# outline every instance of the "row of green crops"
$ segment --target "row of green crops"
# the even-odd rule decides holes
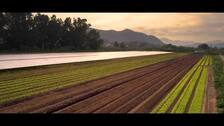
[[[209,56],[204,56],[198,63],[194,65],[194,67],[190,70],[189,71],[169,93],[152,111],[152,113],[164,113],[168,112],[175,113],[182,113],[186,112],[194,113],[198,113],[202,111],[202,107],[204,94],[205,87],[208,68],[207,67],[211,62],[211,57]],[[189,110],[187,111],[186,110],[187,106],[189,106]],[[192,101],[191,102],[191,97],[193,97]]]
[[[224,71],[223,67],[224,67],[223,65],[224,61],[222,61],[221,57],[217,55],[215,56],[213,56],[213,64],[214,76],[215,86],[217,90],[217,108],[218,112],[219,112],[223,113],[224,111]]]
[[[203,69],[202,73],[197,86],[195,92],[195,94],[193,98],[192,103],[189,110],[190,113],[200,113],[202,109],[203,105],[202,102],[203,104],[204,93],[207,75],[208,67],[207,67]]]
[[[148,65],[175,58],[180,57],[187,54],[181,53],[172,53],[168,54],[165,54],[149,56],[133,57],[128,58],[118,59],[99,61],[86,62],[80,63],[75,63],[59,65],[42,66],[38,67],[10,70],[0,71],[0,104],[3,104],[9,101],[18,99],[40,93],[59,88],[95,79],[106,76],[136,68],[141,67]]]
[[[181,90],[184,86],[184,84],[188,81],[191,76],[197,69],[199,65],[200,65],[204,58],[202,58],[189,72],[185,75],[181,81],[179,81],[179,82],[172,90],[160,103],[160,104],[155,107],[152,112],[155,113],[155,112],[158,113],[165,113],[173,102],[178,95],[181,91]]]

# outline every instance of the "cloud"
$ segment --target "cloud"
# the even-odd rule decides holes
[[[159,37],[166,37],[172,39],[192,40],[197,41],[221,40],[224,40],[224,13],[55,13],[59,17],[64,18],[69,16],[78,18],[76,17],[86,18],[92,25],[92,27],[105,30],[113,29],[114,30],[122,30],[127,28],[132,29],[136,31],[143,32],[147,34],[151,34],[155,35]],[[53,13],[47,13],[48,15],[52,15]]]
[[[194,14],[195,17],[197,17],[197,24],[193,25],[187,25],[183,22],[179,22],[180,24],[175,26],[171,26],[160,28],[147,28],[135,27],[138,29],[142,30],[143,32],[156,35],[160,37],[165,37],[173,39],[187,40],[202,41],[220,40],[224,40],[224,14],[222,13],[218,13],[220,14]],[[189,22],[192,20],[188,20]]]

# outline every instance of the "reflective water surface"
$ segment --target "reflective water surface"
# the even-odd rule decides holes
[[[118,51],[116,52],[87,52],[67,53],[52,53],[32,54],[8,54],[0,55],[0,69],[7,69],[24,67],[35,66],[64,63],[77,62],[89,61],[100,60],[117,58],[128,57],[138,56],[151,55],[159,54],[170,53],[170,52],[150,51]]]

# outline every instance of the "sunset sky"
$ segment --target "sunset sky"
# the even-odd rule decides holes
[[[86,18],[87,20],[92,26],[94,28],[106,30],[117,30],[119,31],[127,28],[136,31],[143,32],[147,34],[155,35],[160,38],[167,38],[175,40],[200,41],[224,40],[224,13],[43,13],[50,16],[54,14],[58,17],[64,19],[67,17],[75,18],[79,17],[82,18]]]

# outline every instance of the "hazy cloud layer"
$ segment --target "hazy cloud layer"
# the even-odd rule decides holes
[[[78,17],[85,18],[91,23],[93,27],[106,30],[112,29],[117,30],[122,30],[126,28],[132,29],[136,31],[143,32],[147,34],[151,34],[155,35],[159,37],[166,37],[171,39],[188,40],[201,41],[220,40],[224,40],[224,13],[53,13],[49,14],[48,12],[48,16],[49,15],[55,14],[63,19],[68,16],[73,17]]]

